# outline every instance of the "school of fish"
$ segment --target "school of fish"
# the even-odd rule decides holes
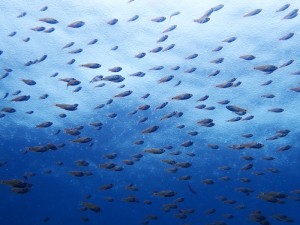
[[[50,194],[44,198],[52,202],[51,186],[46,189],[37,188],[50,178],[51,182],[61,182],[61,189],[73,190],[62,182],[70,181],[77,184],[76,188],[82,193],[71,207],[76,224],[175,224],[184,225],[201,224],[205,225],[256,224],[264,225],[289,224],[300,224],[300,216],[294,213],[300,202],[299,159],[300,73],[298,55],[299,40],[297,31],[300,24],[298,13],[299,4],[295,1],[290,3],[278,2],[272,4],[255,0],[246,2],[228,1],[214,1],[203,3],[191,0],[184,3],[177,1],[114,0],[110,3],[89,1],[56,3],[49,1],[36,1],[31,5],[23,1],[3,3],[3,10],[14,12],[0,16],[2,24],[6,24],[0,35],[0,123],[0,189],[1,196],[17,195],[16,205],[20,201],[30,201],[31,197],[44,191]],[[37,224],[55,224],[55,214],[37,215]],[[12,224],[32,224],[25,221],[17,222],[11,217]],[[106,216],[114,211],[114,216]],[[127,214],[121,216],[123,209]],[[5,211],[0,208],[0,215]]]

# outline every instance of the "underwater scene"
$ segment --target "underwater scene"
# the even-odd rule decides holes
[[[237,0],[84,0],[0,0],[0,197],[0,225],[172,225],[300,225],[300,66],[299,37],[300,17],[298,13],[300,1],[258,0],[243,1]]]

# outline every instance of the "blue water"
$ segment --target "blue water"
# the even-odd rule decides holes
[[[237,225],[260,224],[300,224],[299,207],[300,196],[294,191],[300,189],[299,171],[300,167],[299,154],[300,113],[299,92],[290,89],[300,87],[298,75],[292,75],[299,71],[298,32],[300,22],[296,12],[293,18],[283,19],[287,14],[300,7],[297,1],[284,2],[251,0],[246,3],[238,0],[201,2],[196,0],[180,1],[137,0],[129,2],[123,0],[103,1],[33,1],[1,0],[0,5],[1,12],[0,55],[0,105],[0,221],[0,225],[79,224],[130,225],[141,224],[216,225],[220,224]],[[2,183],[13,179],[18,179],[32,185],[27,193],[14,193],[9,186]],[[260,197],[263,192],[278,192],[285,194],[285,198],[274,198],[283,204],[265,201]],[[120,75],[125,79],[121,82],[99,81],[94,83],[90,82],[94,76]],[[30,147],[48,145],[66,144],[61,148],[39,152],[30,151]],[[241,145],[253,142],[263,144],[262,148],[233,149],[232,145]],[[121,167],[122,171],[107,170],[98,166],[111,161]],[[253,68],[263,65],[275,65],[277,69],[269,74]],[[261,223],[253,221],[248,217],[259,209],[265,218]],[[176,195],[172,197],[159,197],[152,193],[165,190],[175,191]],[[161,161],[191,162],[190,168],[181,168]],[[67,134],[64,129],[84,126],[77,137]],[[94,212],[83,207],[82,202],[92,203],[101,208],[101,212]],[[246,115],[239,115],[227,109],[229,104],[246,110]],[[78,104],[78,110],[68,111],[54,105],[63,104]],[[242,83],[238,87],[221,88],[215,87],[230,81]],[[132,160],[134,155],[139,153],[144,156],[132,165],[126,165],[122,160]],[[70,171],[90,171],[93,175],[80,177],[72,176]],[[81,82],[76,86],[67,86],[62,78],[73,78]],[[290,130],[286,136],[273,140],[267,140],[281,130]],[[30,95],[29,101],[15,102],[10,100],[21,95]],[[211,118],[215,125],[210,127],[202,126],[198,121]],[[162,154],[151,154],[144,151],[152,148],[161,148],[166,151]],[[26,62],[41,58],[44,54],[48,57],[43,61],[25,67]],[[184,113],[181,117],[175,116],[164,120],[160,118],[175,111]],[[171,99],[186,92],[192,94],[191,98],[184,100]],[[141,132],[152,126],[159,126],[158,130],[147,135]],[[80,66],[89,63],[99,63],[102,67],[93,69]],[[89,143],[77,143],[73,141],[81,137],[93,138]],[[67,27],[75,21],[84,21],[84,26],[77,28]],[[162,205],[175,203],[177,208],[165,212]],[[55,18],[59,23],[51,24],[39,21],[43,18]],[[149,52],[158,47],[165,49],[173,43],[175,47],[167,51]],[[240,187],[250,188],[252,192],[247,195],[236,190]],[[252,120],[227,121],[239,116],[243,118],[253,115]],[[76,165],[76,160],[86,160],[90,165],[82,167]],[[53,32],[33,31],[39,27],[54,28]],[[129,90],[133,93],[121,99],[115,96]],[[48,128],[36,128],[42,122],[53,122]],[[129,196],[135,196],[138,201],[131,203],[123,200]],[[256,9],[263,9],[254,16],[242,17]],[[26,85],[21,79],[35,80],[36,85]],[[174,76],[170,81],[162,83],[157,81],[170,75]],[[105,184],[114,184],[113,188],[106,190],[98,189]],[[89,124],[99,121],[103,124],[99,130]],[[228,205],[220,200],[221,195],[234,202]],[[287,215],[286,222],[275,219],[276,215]],[[116,159],[106,159],[105,154],[117,153]],[[253,60],[242,60],[242,55],[255,55]],[[285,11],[274,12],[285,4],[291,4]],[[250,162],[254,167],[246,171],[241,169]],[[287,40],[278,40],[289,33],[295,34]],[[134,184],[139,190],[131,191],[125,187]],[[143,77],[129,76],[137,72],[145,72]],[[279,113],[268,111],[278,107],[285,111]],[[202,104],[215,110],[194,108]],[[17,110],[12,113],[5,112],[6,106]],[[292,147],[285,151],[277,151],[288,144]],[[235,41],[229,43],[222,41],[235,36]],[[69,42],[75,42],[72,47],[61,49]],[[216,64],[210,62],[224,57],[223,62]],[[147,53],[144,58],[134,57],[141,52]],[[137,110],[144,105],[150,105],[149,110]],[[252,161],[243,160],[244,155],[254,157]],[[81,53],[73,54],[68,52],[82,48]],[[169,35],[165,41],[157,42],[163,35]],[[122,67],[120,72],[109,71],[115,67]],[[192,141],[190,148],[181,145],[188,141]],[[188,181],[179,180],[183,176],[192,176]],[[240,178],[250,178],[250,183],[241,182]],[[294,60],[289,66],[279,67],[290,60]],[[165,102],[169,103],[162,109],[155,108]],[[189,131],[198,131],[198,136],[189,135]],[[214,184],[204,184],[206,179],[212,179]],[[175,30],[162,33],[175,24]],[[273,94],[275,98],[262,98],[267,94]],[[206,95],[210,97],[204,101],[196,101]],[[225,218],[224,214],[233,214],[233,219]],[[241,135],[251,133],[254,137],[246,138]],[[167,172],[171,168],[178,168],[176,173]],[[226,176],[231,179],[225,182],[219,178]],[[127,22],[135,15],[139,16],[135,21]],[[219,46],[223,47],[219,52],[211,51]],[[205,212],[210,209],[216,209],[212,215]],[[138,140],[144,140],[142,145],[133,144]],[[199,54],[194,59],[186,59],[193,54]],[[228,105],[217,103],[229,99]],[[166,17],[162,22],[154,22],[161,17]],[[210,148],[209,144],[218,145],[217,149]],[[218,5],[220,10],[208,11]],[[270,80],[271,84],[264,86],[260,85]],[[83,87],[79,92],[73,92],[77,87]],[[266,160],[262,157],[274,157],[274,160]],[[66,113],[66,118],[59,117],[60,113]],[[150,69],[163,65],[161,70]],[[145,204],[144,200],[150,200],[152,205]],[[99,40],[91,45],[87,44],[95,39]],[[104,104],[103,108],[95,109],[99,104]],[[50,95],[45,99],[39,98],[45,94]],[[187,217],[183,219],[177,218],[178,214]],[[197,68],[194,72],[186,73],[192,68]],[[218,70],[217,76],[208,76]],[[179,198],[184,198],[183,202],[175,202]],[[117,23],[111,24],[114,18],[118,19]],[[107,197],[113,198],[112,202],[106,201]],[[12,94],[20,89],[18,96]],[[113,113],[117,114],[115,118],[109,117]],[[170,69],[179,65],[179,70]],[[225,165],[230,170],[221,170]],[[182,213],[188,209],[193,213]],[[17,18],[24,11],[25,16]],[[112,104],[105,104],[112,98]],[[139,123],[146,116],[146,122]],[[102,83],[104,87],[94,87]],[[141,98],[148,93],[149,98]],[[180,150],[178,155],[171,154]],[[74,64],[68,64],[74,58]],[[237,209],[242,204],[245,208]],[[137,114],[129,115],[136,110]],[[33,114],[25,113],[32,110]]]

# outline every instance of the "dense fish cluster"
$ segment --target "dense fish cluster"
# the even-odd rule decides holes
[[[3,224],[143,224],[213,225],[248,224],[272,225],[281,224],[300,224],[300,217],[296,212],[300,202],[299,161],[300,107],[299,98],[300,94],[298,49],[299,45],[298,31],[300,23],[298,15],[299,2],[284,3],[276,2],[210,1],[160,1],[128,0],[72,2],[35,1],[30,5],[24,1],[6,1],[3,5],[0,51],[0,133],[0,189],[1,199],[0,214]]]

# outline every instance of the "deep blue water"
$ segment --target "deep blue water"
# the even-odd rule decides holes
[[[103,1],[31,1],[0,1],[2,29],[0,33],[0,99],[0,154],[0,225],[77,224],[131,225],[140,224],[216,225],[281,224],[300,224],[299,207],[300,198],[299,159],[300,110],[299,95],[299,44],[298,31],[300,23],[297,11],[300,2],[294,1],[286,2],[253,0],[246,3],[235,0],[203,2],[191,0],[185,2],[179,1],[136,0],[129,3],[123,0]],[[12,192],[13,185],[4,185],[13,179],[31,185],[25,193]],[[94,76],[120,75],[123,80],[117,82],[102,80],[92,83]],[[46,148],[46,152],[35,152],[31,147],[46,146],[50,143],[56,146],[57,150]],[[55,106],[61,104],[78,104],[77,110],[69,111]],[[177,192],[171,197],[158,197],[154,193],[167,190]],[[66,129],[84,126],[79,135],[67,134]],[[95,212],[84,207],[83,202],[91,203],[100,208],[100,212]],[[76,177],[71,175],[72,171],[92,172],[91,176]],[[104,169],[100,165],[110,162],[122,171]],[[258,66],[276,66],[275,70],[269,74]],[[146,151],[152,148],[164,149],[163,154],[152,154]],[[198,122],[205,119],[213,119],[213,126],[205,126]],[[89,63],[100,63],[101,67],[94,69],[81,66]],[[74,21],[84,21],[84,26],[77,28],[69,27]],[[60,79],[72,78],[81,83],[75,86]],[[22,95],[31,96],[28,101],[10,101]],[[82,137],[92,138],[88,143],[77,143],[73,141]],[[153,126],[159,126],[158,131],[144,134],[144,130]],[[55,24],[42,22],[43,17],[58,20]],[[176,47],[154,53],[156,47],[168,48],[172,43]],[[53,122],[48,128],[36,128],[43,122]],[[26,85],[21,79],[35,80],[36,85]],[[191,94],[191,98],[176,100],[178,96],[187,93]],[[253,212],[261,211],[258,221],[253,221]],[[88,162],[89,166],[77,166],[78,159]],[[116,159],[107,159],[105,154],[117,153]],[[135,196],[136,202],[125,202],[127,196]],[[114,184],[110,190],[101,190],[100,186]],[[239,56],[253,55],[255,59],[245,60]],[[129,76],[137,72],[145,72],[143,77]],[[131,94],[124,97],[115,96],[130,90]],[[43,62],[33,62],[38,59],[44,55],[48,56]],[[293,36],[285,40],[278,40],[291,32]],[[180,168],[182,162],[191,163],[188,168]],[[101,121],[100,130],[90,125]],[[249,194],[238,191],[240,187],[249,189]],[[267,140],[275,135],[282,134],[286,134],[274,140]],[[162,209],[171,203],[174,208],[167,211]],[[164,102],[169,102],[163,109],[155,109]],[[139,189],[134,191],[126,189],[131,184]],[[142,59],[135,56],[142,52],[147,53]],[[237,106],[236,113],[225,106]],[[173,116],[167,119],[161,118],[175,111]],[[173,166],[161,160],[174,160]],[[262,199],[262,193],[269,196],[269,201]],[[283,11],[277,12],[284,4],[289,4]],[[228,84],[229,88],[219,88],[219,84]],[[62,48],[71,41],[75,44],[67,48]],[[159,81],[171,75],[172,79],[163,82]],[[135,21],[127,22],[135,15],[139,16]],[[162,32],[174,25],[174,31]],[[51,27],[55,28],[51,33],[43,32]],[[243,118],[239,121],[229,122],[239,116]],[[134,144],[138,140],[144,140],[143,145]],[[262,146],[255,148],[248,143],[255,143]],[[142,158],[135,160],[135,154],[142,154]],[[122,67],[118,73],[111,70],[117,67]],[[69,52],[78,49],[83,51],[76,54]],[[190,176],[190,180],[179,180],[184,176]],[[164,35],[168,35],[165,41],[158,41]],[[211,51],[219,46],[224,47],[219,51]],[[134,165],[127,165],[123,160],[129,160]],[[280,107],[283,112],[271,112]],[[198,135],[192,136],[190,131],[197,131]],[[251,156],[254,160],[244,160],[246,156]],[[257,15],[242,17],[250,12]],[[110,24],[114,18],[119,19],[115,24]],[[65,119],[60,117],[60,113],[66,113]],[[223,41],[234,36],[234,41]],[[213,208],[216,213],[205,213]],[[192,68],[197,68],[194,72],[186,73]],[[228,99],[228,105],[219,103]],[[101,104],[105,104],[103,108],[94,109]],[[253,168],[245,169],[248,164],[252,164]],[[39,98],[45,94],[50,95],[44,99]],[[243,120],[248,116],[255,116],[249,120]],[[87,44],[96,38],[97,43]],[[214,76],[208,76],[216,71],[220,71]],[[260,85],[270,80],[270,85]],[[290,18],[283,18],[292,11]],[[68,64],[72,58],[76,61],[72,64]],[[8,113],[8,107],[16,111]],[[83,87],[77,92],[73,91],[78,87]],[[218,58],[220,63],[211,63]],[[147,199],[153,204],[144,204]],[[254,135],[246,139],[245,134]],[[184,198],[183,202],[176,202],[180,198]],[[168,171],[177,168],[176,173]],[[102,83],[104,87],[94,87]],[[148,119],[144,122],[138,122],[144,118]],[[247,177],[248,182],[240,182]],[[217,6],[214,12],[209,10]],[[207,99],[198,100],[207,95]],[[146,105],[151,107],[143,111]],[[188,141],[192,146],[185,146]]]

